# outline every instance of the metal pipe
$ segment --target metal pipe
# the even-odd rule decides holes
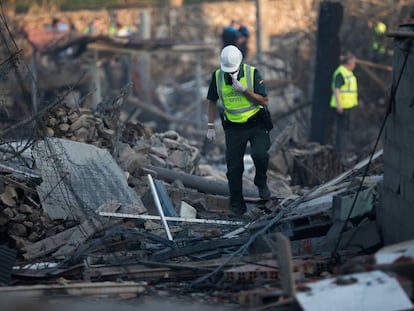
[[[171,241],[173,241],[173,239],[170,230],[166,221],[158,195],[158,194],[155,187],[151,174],[148,174],[147,176],[149,181],[152,194],[161,219],[163,225],[166,231],[168,239]]]

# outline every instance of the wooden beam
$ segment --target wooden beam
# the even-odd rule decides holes
[[[366,65],[364,66],[380,69],[387,71],[392,71],[392,66],[383,65],[375,63],[365,60],[360,59],[356,59],[357,63],[357,64]]]
[[[13,286],[0,287],[0,297],[4,299],[10,299],[10,297],[16,298],[19,297],[25,298],[34,297],[49,296],[51,292],[54,294],[60,294],[81,296],[94,295],[127,294],[125,293],[140,293],[144,292],[146,288],[141,283],[133,282],[125,282],[121,283],[117,282],[90,282],[86,283],[76,283],[44,285],[43,284],[35,285]]]

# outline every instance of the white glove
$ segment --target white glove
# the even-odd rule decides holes
[[[212,142],[215,140],[216,132],[215,134],[215,129],[213,128],[209,128],[207,131],[206,137],[208,137],[206,138]]]
[[[243,93],[247,88],[241,84],[241,82],[235,79],[234,78],[232,85],[233,89],[236,91]]]

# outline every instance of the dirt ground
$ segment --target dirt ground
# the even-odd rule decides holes
[[[7,311],[21,311],[25,310],[38,311],[111,311],[115,310],[120,311],[137,311],[141,310],[150,311],[178,310],[183,311],[189,311],[193,310],[204,311],[226,311],[239,310],[241,306],[233,304],[229,305],[216,304],[214,305],[203,302],[190,301],[190,299],[182,299],[162,297],[143,297],[130,299],[93,297],[52,297],[47,299],[43,298],[32,300],[28,299],[21,300],[21,299],[5,301],[2,302],[2,310]]]

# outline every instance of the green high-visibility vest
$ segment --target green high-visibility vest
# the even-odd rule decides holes
[[[245,96],[239,92],[234,90],[231,85],[227,85],[225,82],[224,73],[220,68],[215,73],[217,90],[220,100],[224,107],[224,112],[227,119],[232,122],[239,123],[245,123],[248,119],[259,111],[262,107],[251,101]],[[241,84],[251,91],[254,91],[254,73],[255,67],[243,63],[241,69],[245,75],[239,80]]]
[[[333,75],[332,86],[332,90],[336,89],[335,88],[335,81],[338,74],[342,75],[345,83],[340,87],[340,98],[341,104],[343,109],[347,109],[352,108],[358,105],[358,97],[357,80],[353,72],[349,70],[342,65],[335,70]],[[336,107],[336,100],[334,94],[332,94],[330,104],[331,107]]]

